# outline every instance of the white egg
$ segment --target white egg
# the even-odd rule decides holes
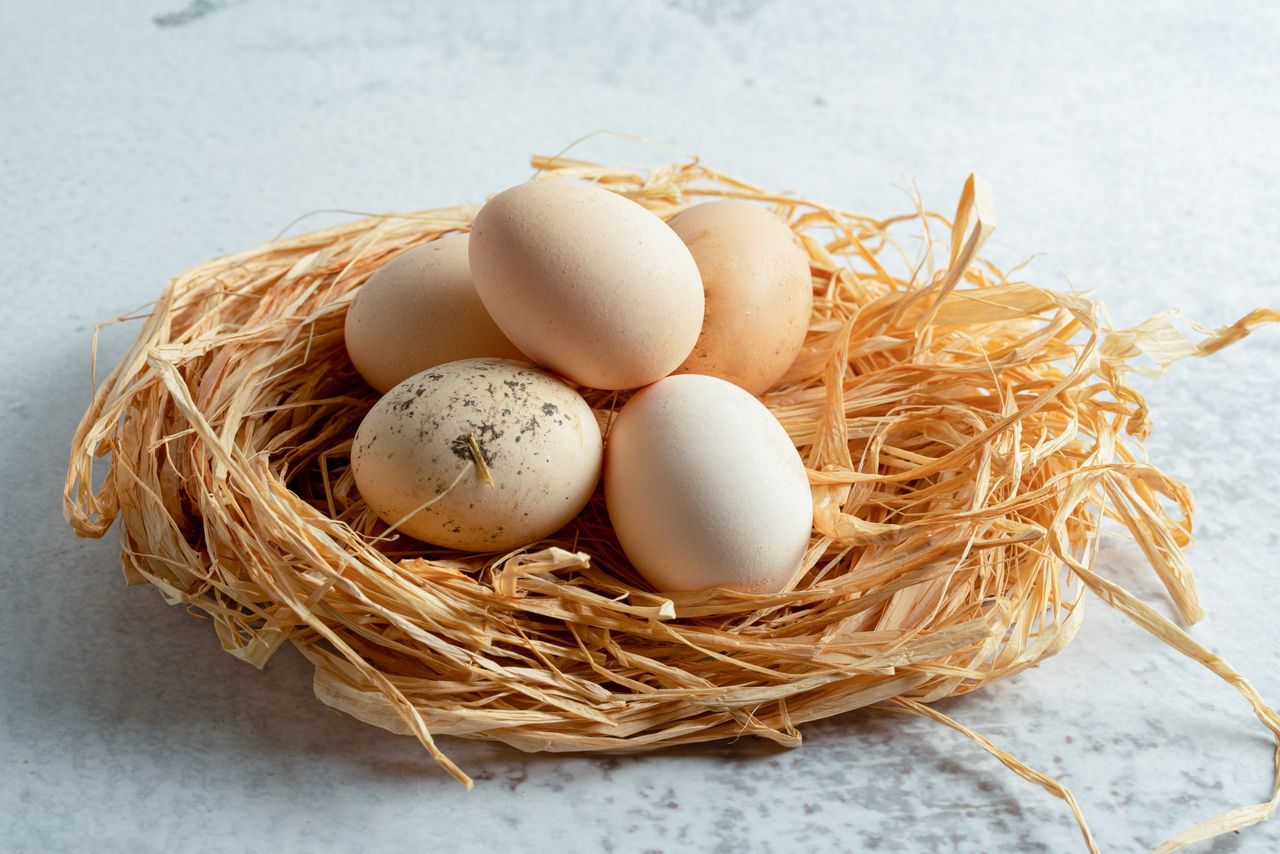
[[[604,471],[605,496],[609,516],[622,548],[639,573],[659,591],[687,591],[721,587],[765,594],[783,590],[800,568],[809,540],[813,514],[811,493],[804,464],[781,424],[753,395],[725,380],[703,375],[683,374],[665,378],[637,393],[620,411],[609,432]]]

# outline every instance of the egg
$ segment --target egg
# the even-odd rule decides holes
[[[361,376],[379,392],[385,392],[403,380],[427,368],[455,360],[477,357],[525,358],[492,321],[475,290],[468,267],[468,238],[465,234],[445,237],[405,251],[382,266],[359,289],[345,319],[345,342],[349,356]]]
[[[608,514],[621,547],[638,572],[659,591],[688,591],[719,587],[754,593],[780,592],[795,578],[808,546],[813,513],[811,493],[804,464],[784,429],[765,406],[743,389],[717,377],[678,373],[636,393],[620,411],[609,430],[604,471],[605,496]]]
[[[661,219],[637,203],[589,183],[564,179],[534,180],[499,193],[480,210],[473,224],[470,248],[471,269],[480,298],[502,331],[534,362],[578,384],[603,389],[627,389],[649,384],[673,372],[690,353],[702,327],[704,295],[696,264],[684,244]]]
[[[355,483],[364,501],[380,518],[412,537],[437,545],[470,551],[503,551],[528,544],[561,528],[579,512],[595,490],[601,466],[602,442],[597,420],[583,398],[565,383],[521,361],[471,358],[430,368],[396,385],[374,405],[359,425],[353,444],[351,462]]]
[[[783,221],[763,207],[744,200],[721,200],[696,205],[671,218],[669,225],[688,247],[699,270],[705,291],[705,315],[700,337],[678,371],[711,375],[731,381],[757,396],[774,386],[786,372],[804,343],[812,309],[812,288],[808,256],[794,233]]]

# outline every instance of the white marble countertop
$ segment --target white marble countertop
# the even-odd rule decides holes
[[[913,4],[900,11],[762,0],[619,3],[292,3],[165,0],[97,4],[10,0],[0,5],[0,295],[0,537],[0,850],[828,851],[1078,851],[1081,841],[1064,805],[1018,779],[959,735],[924,721],[858,713],[805,727],[806,745],[792,752],[749,741],[625,758],[535,755],[445,738],[444,747],[479,783],[468,793],[437,769],[413,741],[364,726],[316,703],[303,661],[286,650],[261,673],[222,653],[207,626],[120,578],[113,540],[76,541],[61,522],[60,493],[70,433],[89,396],[87,359],[93,324],[147,304],[169,276],[207,257],[259,243],[312,209],[393,210],[477,200],[528,175],[527,160],[601,126],[647,134],[734,174],[876,214],[903,211],[910,181],[936,207],[951,208],[966,174],[975,168],[993,183],[1001,224],[990,251],[1007,262],[1039,252],[1035,276],[1099,293],[1122,324],[1174,305],[1207,324],[1226,323],[1256,305],[1279,302],[1274,244],[1280,225],[1280,8],[1273,4],[1071,4],[1071,13],[1021,4]],[[1144,851],[1186,824],[1269,795],[1271,744],[1238,695],[1093,600],[1077,641],[1056,660],[943,708],[1074,789],[1105,851]],[[1280,392],[1280,329],[1269,329],[1211,359],[1183,365],[1148,387],[1157,429],[1149,454],[1196,490],[1200,527],[1192,558],[1209,618],[1193,634],[1242,669],[1272,703],[1280,702]],[[1101,570],[1171,611],[1133,547],[1117,542],[1104,549]],[[1280,849],[1280,820],[1199,849],[1265,853]],[[656,162],[638,146],[596,140],[583,154]],[[104,363],[121,353],[131,332],[114,329],[103,340]]]

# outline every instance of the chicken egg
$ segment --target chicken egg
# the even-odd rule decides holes
[[[757,396],[774,386],[790,366],[804,343],[812,309],[812,288],[808,256],[794,233],[783,221],[763,207],[744,200],[721,200],[696,205],[671,218],[669,225],[688,247],[698,267],[705,291],[705,315],[700,336],[678,372],[712,375],[731,381]]]
[[[687,591],[718,587],[756,593],[781,592],[798,573],[809,541],[813,513],[811,493],[804,464],[784,429],[762,403],[737,385],[715,377],[679,373],[641,390],[621,409],[609,431],[604,470],[605,498],[609,517],[622,549],[640,574],[659,591]]]
[[[598,186],[574,180],[553,179],[529,181],[498,194],[481,209],[473,224],[469,259],[478,294],[500,329],[534,362],[579,384],[602,389],[627,389],[649,384],[673,372],[690,353],[702,327],[704,295],[697,267],[685,244],[658,217],[640,205]]]
[[[525,358],[493,322],[476,292],[469,270],[467,234],[459,234],[435,240],[401,253],[378,269],[359,289],[346,316],[344,333],[347,352],[358,371],[372,387],[384,393],[406,378],[435,365],[473,357]]]
[[[425,542],[468,551],[501,551],[523,546],[555,531],[571,520],[590,498],[598,481],[602,454],[601,433],[591,409],[579,394],[563,382],[521,361],[473,358],[432,367],[401,382],[380,399],[361,422],[353,442],[351,464],[359,494],[380,518],[407,534]]]

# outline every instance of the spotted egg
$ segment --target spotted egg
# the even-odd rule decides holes
[[[352,447],[352,470],[361,497],[378,516],[406,534],[429,543],[469,551],[502,551],[526,545],[561,528],[581,510],[597,485],[602,460],[602,438],[590,406],[570,386],[526,363],[499,359],[467,359],[427,369],[396,385],[373,406],[358,428]]]

